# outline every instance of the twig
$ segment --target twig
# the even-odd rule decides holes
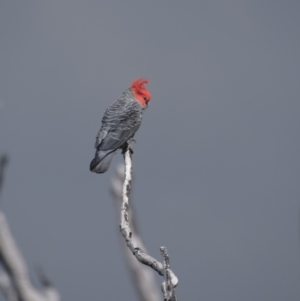
[[[8,163],[8,156],[6,155],[2,155],[0,158],[0,193],[2,192],[3,188],[4,176],[4,172],[6,167]]]
[[[159,275],[164,276],[166,275],[166,271],[165,266],[154,258],[145,253],[145,252],[136,242],[132,240],[132,232],[130,228],[129,221],[129,197],[131,185],[132,175],[132,158],[131,160],[132,151],[129,144],[123,151],[125,164],[125,178],[123,188],[123,200],[121,208],[121,219],[120,230],[123,237],[128,247],[137,260],[142,263],[149,266],[156,271]],[[178,284],[178,279],[172,271],[168,267],[169,273],[173,275],[170,280],[174,289]],[[167,301],[172,300],[170,299],[166,299]]]
[[[165,281],[162,284],[162,289],[164,296],[164,300],[167,300],[176,301],[177,299],[175,295],[174,287],[173,283],[177,281],[178,281],[176,276],[173,273],[170,268],[169,257],[166,247],[161,247],[160,250],[163,258],[165,274],[164,277],[165,277]],[[174,278],[175,276],[175,280]]]

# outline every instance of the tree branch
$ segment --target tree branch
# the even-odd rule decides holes
[[[132,254],[130,250],[127,247],[122,240],[122,246],[124,250],[125,260],[127,266],[131,276],[133,285],[139,298],[139,300],[144,301],[157,301],[161,300],[159,290],[154,277],[153,271],[144,265],[141,265]],[[111,183],[111,191],[115,200],[117,216],[119,217],[120,212],[122,203],[122,188],[124,181],[124,165],[120,164],[117,168],[116,175],[112,178]],[[142,249],[146,251],[139,233],[136,218],[134,212],[132,204],[129,209],[129,217],[131,228],[132,238]]]
[[[121,219],[120,230],[123,237],[128,247],[137,260],[145,265],[149,266],[171,283],[172,291],[171,297],[163,291],[165,298],[169,298],[164,300],[177,300],[175,299],[170,299],[169,297],[173,298],[173,295],[175,297],[174,289],[178,284],[178,279],[175,275],[170,269],[169,265],[163,264],[147,254],[132,238],[132,232],[130,228],[129,221],[129,196],[131,187],[132,173],[132,158],[131,160],[132,151],[129,144],[123,151],[125,164],[125,177],[122,196],[123,196],[123,200],[121,208]],[[168,283],[164,282],[162,286],[168,288]],[[168,275],[168,278],[165,276]]]
[[[50,285],[43,285],[43,291],[41,292],[36,289],[31,283],[26,263],[19,250],[16,244],[4,214],[0,210],[0,262],[3,267],[0,278],[0,288],[9,301],[60,301],[60,296],[54,287]],[[0,177],[1,175],[0,190],[2,187],[4,170],[7,160],[5,156],[0,159]]]
[[[59,301],[60,298],[58,293],[53,286],[44,287],[43,292],[38,291],[31,283],[27,267],[25,262],[20,252],[17,247],[10,230],[4,214],[0,210],[0,243],[1,259],[3,264],[9,272],[5,275],[10,278],[11,287],[13,287],[18,298],[17,300],[24,301]]]

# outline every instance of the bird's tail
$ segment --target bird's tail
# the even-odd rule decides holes
[[[103,173],[107,171],[109,167],[113,157],[115,155],[116,151],[112,152],[108,154],[101,152],[103,151],[96,151],[95,158],[91,161],[90,166],[90,171],[92,172],[99,173]]]

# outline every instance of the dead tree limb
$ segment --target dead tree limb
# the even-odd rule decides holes
[[[172,271],[169,266],[168,256],[163,258],[165,263],[167,257],[168,264],[163,264],[154,258],[148,255],[132,238],[133,234],[129,223],[129,198],[131,186],[132,174],[132,158],[131,160],[132,151],[129,144],[123,151],[125,164],[125,172],[124,170],[125,178],[123,188],[122,196],[121,217],[120,230],[123,237],[128,247],[137,260],[145,265],[148,265],[160,275],[165,277],[166,280],[163,282],[162,286],[165,300],[176,300],[174,289],[178,284],[178,279]],[[167,294],[169,286],[172,292]],[[167,253],[166,247],[164,253],[168,254]],[[166,288],[166,291],[163,289]]]
[[[134,287],[140,301],[157,301],[161,300],[158,286],[155,280],[153,271],[146,266],[140,264],[132,254],[123,241],[121,241],[125,258],[125,262],[128,268],[132,281]],[[122,203],[122,188],[124,181],[124,166],[125,165],[121,164],[117,167],[116,174],[111,181],[111,191],[115,200],[115,206],[118,218],[119,218],[120,211]],[[132,240],[142,248],[146,252],[144,245],[138,230],[138,225],[132,204],[129,209],[129,216],[132,234]]]
[[[60,297],[56,289],[48,282],[46,283],[41,281],[43,288],[42,292],[36,289],[31,282],[27,266],[23,257],[17,246],[9,227],[8,223],[4,214],[0,210],[0,262],[2,265],[2,270],[0,273],[0,288],[9,301],[59,301]],[[4,171],[5,164],[1,164],[8,161],[2,157],[0,167],[0,177],[1,175],[0,190],[1,190],[3,181]]]

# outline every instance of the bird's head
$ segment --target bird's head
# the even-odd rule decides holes
[[[145,79],[139,78],[132,82],[131,88],[136,99],[143,107],[147,107],[148,103],[149,102],[151,98],[151,94],[150,93],[144,86],[144,85],[149,83],[149,81]]]

